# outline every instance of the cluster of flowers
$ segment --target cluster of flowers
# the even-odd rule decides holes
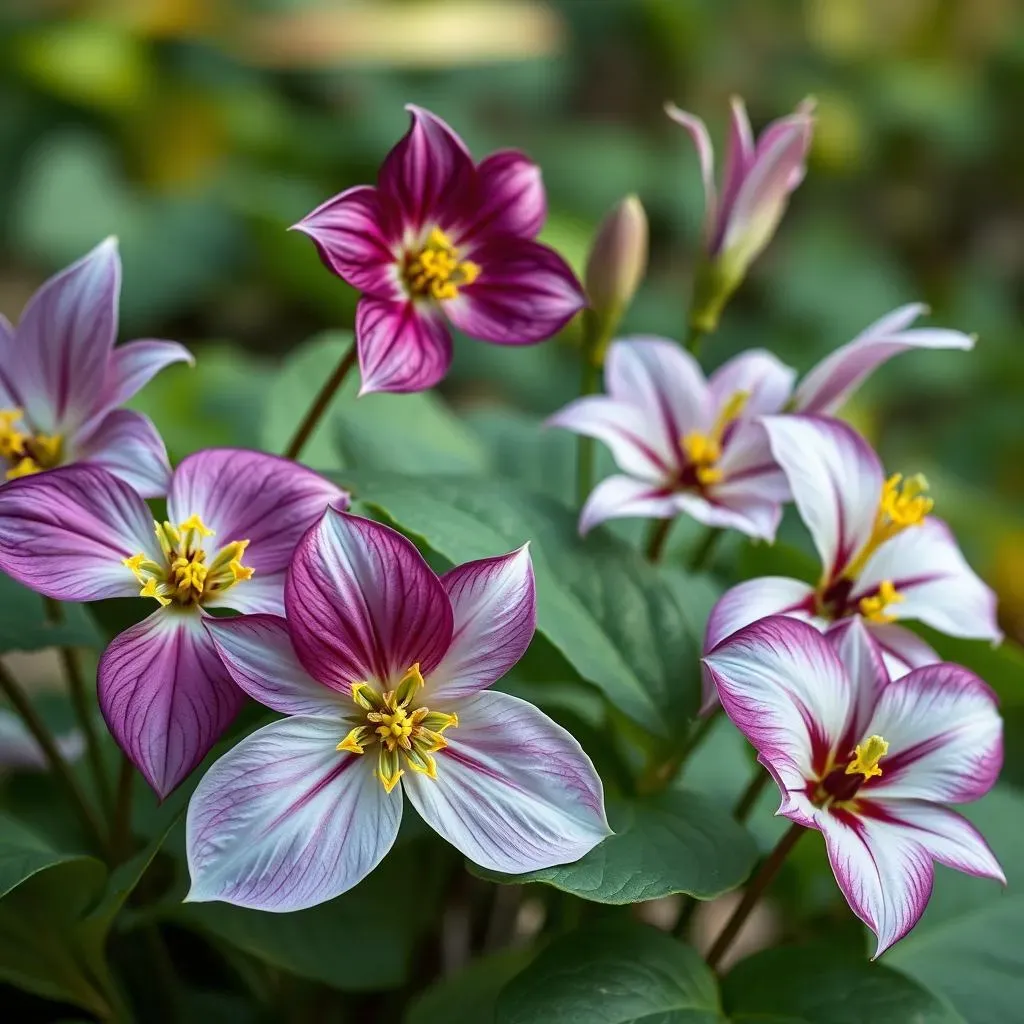
[[[396,840],[404,792],[421,816],[472,861],[512,874],[576,860],[609,835],[600,779],[576,740],[530,704],[486,689],[522,658],[535,629],[534,583],[528,548],[459,566],[439,578],[403,535],[348,512],[348,494],[303,466],[265,453],[220,449],[191,454],[173,472],[153,424],[120,406],[165,365],[191,357],[172,342],[144,341],[114,348],[120,271],[115,245],[108,241],[41,288],[14,331],[0,324],[0,454],[9,482],[0,488],[0,569],[50,598],[76,602],[137,595],[157,602],[155,612],[111,641],[98,666],[99,705],[115,739],[162,798],[193,772],[249,696],[285,716],[245,738],[211,767],[191,798],[187,832],[193,898],[279,911],[312,906],[348,889],[372,870]],[[695,358],[672,340],[633,337],[611,344],[605,367],[607,394],[582,397],[550,422],[607,444],[621,471],[596,487],[581,512],[581,532],[611,517],[691,518],[772,541],[786,501],[794,501],[823,561],[818,584],[776,577],[751,580],[724,594],[710,616],[705,641],[705,714],[719,701],[783,791],[781,814],[824,834],[837,879],[853,910],[877,933],[880,952],[913,927],[929,897],[933,861],[999,880],[1003,874],[981,837],[945,804],[975,799],[992,787],[1002,762],[1001,725],[992,692],[967,670],[947,663],[896,620],[915,619],[954,636],[999,640],[993,594],[968,566],[948,528],[934,516],[923,477],[887,476],[867,441],[831,414],[880,363],[909,348],[971,349],[973,340],[957,331],[911,328],[923,308],[909,305],[878,321],[796,383],[794,372],[764,350],[745,352],[705,378]],[[507,345],[537,342],[555,334],[588,300],[561,257],[535,240],[546,214],[539,169],[518,152],[499,152],[476,164],[457,135],[436,116],[412,107],[412,127],[383,163],[377,186],[350,188],[296,225],[313,239],[328,267],[362,292],[355,325],[363,391],[418,391],[440,381],[452,357],[446,319],[470,336]],[[753,139],[743,106],[736,103],[722,193],[716,196],[708,135],[699,120],[670,107],[698,144],[707,195],[706,240],[691,325],[705,332],[771,235],[802,176],[813,121],[806,105]],[[156,522],[144,499],[165,496],[167,517]]]

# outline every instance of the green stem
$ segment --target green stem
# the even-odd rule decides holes
[[[118,778],[116,801],[111,832],[111,849],[116,862],[120,862],[130,856],[132,839],[131,830],[132,790],[136,772],[132,763],[128,757],[123,754]]]
[[[771,779],[770,775],[758,764],[756,773],[736,803],[733,810],[733,818],[740,823],[745,823],[755,805]]]
[[[578,504],[582,508],[593,488],[595,449],[594,439],[580,434],[577,439],[577,492]],[[597,392],[599,380],[599,366],[594,362],[589,346],[584,345],[582,356],[582,366],[580,392],[583,397]]]
[[[60,751],[54,738],[26,694],[5,666],[0,661],[0,689],[20,716],[31,734],[42,750],[58,782],[64,789],[68,798],[79,815],[86,830],[97,849],[107,852],[107,845],[100,821],[80,784]]]
[[[702,342],[707,333],[707,329],[697,325],[690,323],[685,343],[685,348],[696,358],[699,354]]]
[[[661,559],[670,532],[675,520],[670,518],[653,520],[650,527],[645,548],[647,559],[654,564]]]
[[[704,717],[698,720],[688,732],[686,738],[677,751],[665,761],[652,765],[637,785],[641,793],[657,792],[669,784],[677,775],[693,752],[697,749],[715,725],[722,708],[718,705]]]
[[[808,831],[806,827],[798,824],[793,824],[765,861],[744,893],[743,897],[712,946],[705,961],[712,970],[716,970],[749,916],[754,907],[778,872],[790,852],[804,833]]]
[[[724,532],[721,528],[709,527],[700,543],[691,554],[688,566],[689,571],[697,572],[705,568],[714,552]]]
[[[355,364],[358,355],[354,342],[343,355],[333,373],[324,384],[300,424],[284,452],[285,457],[293,460],[298,459],[307,442],[320,421],[334,396]]]

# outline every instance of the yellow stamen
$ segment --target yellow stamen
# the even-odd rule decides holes
[[[23,422],[23,412],[20,408],[0,409],[0,457],[14,465],[5,472],[6,479],[15,479],[55,467],[60,463],[63,443],[62,435],[36,434],[25,428],[20,429],[15,425]]]
[[[846,569],[844,576],[849,579],[855,578],[862,570],[876,550],[883,544],[906,529],[921,525],[934,507],[934,500],[926,496],[929,486],[926,477],[919,473],[904,479],[901,474],[895,473],[884,484],[871,535],[864,546]]]
[[[179,524],[178,530],[183,534],[194,530],[200,537],[209,537],[214,536],[214,531],[205,526],[205,525],[199,516],[194,514],[185,521]]]
[[[35,474],[41,471],[42,467],[37,464],[32,458],[27,457],[23,457],[11,468],[5,473],[6,479],[11,480],[20,478]]]
[[[444,232],[436,227],[431,230],[425,243],[419,250],[407,254],[404,270],[405,282],[412,298],[427,298],[439,301],[456,299],[459,287],[472,284],[479,276],[481,269],[476,263],[458,260],[458,251]]]
[[[878,766],[878,762],[888,753],[889,743],[878,735],[871,735],[862,744],[858,744],[855,749],[855,759],[845,768],[845,774],[850,775],[860,773],[864,775],[865,780],[883,775],[882,769]]]
[[[352,729],[337,746],[335,750],[342,751],[346,751],[360,755],[364,753],[364,748],[366,744],[372,741],[369,731],[365,726],[359,726]]]
[[[729,425],[741,415],[750,397],[750,393],[745,391],[737,391],[722,406],[711,430],[707,433],[695,431],[689,433],[679,440],[688,461],[693,468],[698,482],[702,486],[709,486],[721,482],[724,476],[723,471],[716,466],[722,455],[722,442]]]
[[[877,594],[862,598],[858,604],[859,612],[866,618],[877,623],[888,623],[896,621],[896,616],[886,612],[886,608],[890,605],[903,602],[906,598],[899,593],[892,581],[884,580],[880,585]]]

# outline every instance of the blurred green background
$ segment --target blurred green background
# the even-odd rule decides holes
[[[1024,6],[1017,0],[339,0],[5,0],[0,22],[0,309],[13,319],[39,280],[113,232],[120,237],[125,266],[122,335],[177,338],[199,353],[199,369],[171,368],[140,400],[162,429],[174,456],[206,443],[260,444],[278,366],[301,342],[322,331],[350,327],[356,295],[322,268],[307,240],[284,230],[330,194],[374,178],[379,161],[407,126],[402,104],[412,100],[448,118],[478,156],[499,147],[522,147],[543,166],[552,214],[544,236],[580,269],[594,226],[624,193],[638,192],[652,220],[650,274],[627,320],[626,329],[680,337],[703,208],[695,157],[687,139],[660,111],[665,98],[704,116],[721,140],[731,92],[746,96],[756,126],[787,111],[809,93],[819,102],[810,172],[775,240],[731,305],[704,358],[709,368],[745,346],[766,346],[802,370],[894,306],[917,299],[931,304],[936,322],[979,334],[977,352],[909,354],[884,368],[847,413],[879,446],[890,469],[930,474],[939,514],[951,519],[972,561],[1000,591],[1004,627],[1024,639],[1024,342],[1019,331],[1024,263]],[[524,471],[518,439],[530,444],[534,423],[574,395],[578,379],[572,328],[558,341],[525,351],[461,342],[444,393],[500,472]],[[555,461],[571,495],[571,455],[559,439]],[[298,420],[308,388],[273,414]],[[393,404],[375,415],[385,431]]]

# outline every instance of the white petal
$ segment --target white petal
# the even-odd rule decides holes
[[[871,734],[866,728],[882,692],[890,684],[890,678],[884,659],[882,650],[859,616],[846,619],[830,627],[824,635],[843,666],[853,686],[855,712],[850,724],[852,745],[858,743],[863,737]]]
[[[603,480],[591,493],[581,511],[579,526],[580,533],[585,534],[600,523],[613,518],[631,517],[654,518],[673,518],[680,510],[676,495],[668,494],[659,486],[623,475],[614,475]]]
[[[868,627],[882,650],[883,658],[891,679],[899,679],[916,667],[936,663],[942,660],[938,653],[922,639],[906,628],[895,624],[869,622]]]
[[[796,376],[795,370],[785,365],[776,356],[765,350],[755,349],[746,351],[724,363],[709,377],[708,384],[715,407],[719,408],[740,391],[750,395],[742,411],[745,418],[781,412],[790,396]]]

